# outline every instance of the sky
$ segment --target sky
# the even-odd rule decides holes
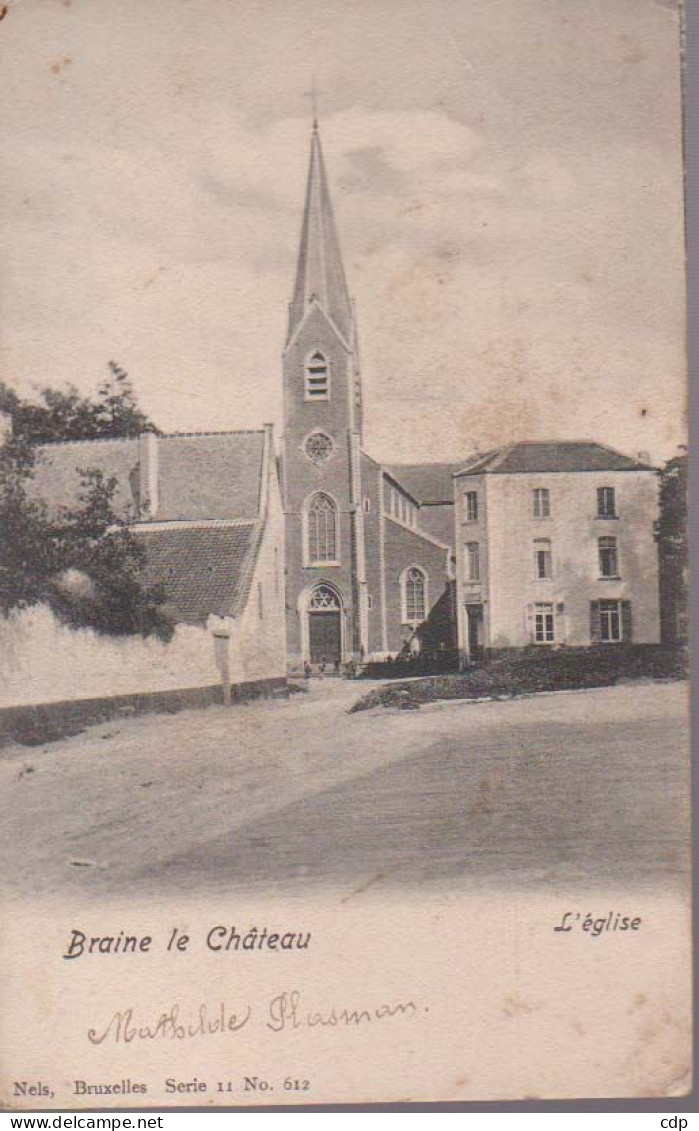
[[[299,238],[310,134],[309,88],[314,74],[319,90],[321,133],[350,290],[357,302],[365,407],[365,448],[384,461],[451,461],[515,439],[594,439],[661,462],[685,440],[685,308],[678,14],[671,0],[235,0],[11,0],[0,30],[2,158],[0,162],[0,376],[29,397],[45,383],[95,391],[112,357],[130,373],[141,405],[165,431],[253,428],[271,420],[281,428],[281,356]]]

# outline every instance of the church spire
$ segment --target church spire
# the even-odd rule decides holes
[[[347,287],[329,193],[317,121],[314,116],[311,141],[311,151],[300,246],[294,291],[290,309],[289,334],[290,339],[302,321],[310,304],[315,301],[332,321],[348,343],[351,339],[352,307]]]

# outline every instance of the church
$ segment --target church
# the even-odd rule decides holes
[[[157,702],[214,702],[224,686],[224,697],[267,693],[285,685],[287,672],[310,667],[329,671],[395,656],[402,651],[443,652],[456,647],[452,466],[387,466],[364,450],[362,389],[355,313],[346,282],[318,129],[314,122],[298,261],[283,352],[283,435],[277,438],[270,423],[252,431],[197,432],[49,443],[43,446],[29,489],[55,511],[75,505],[81,493],[81,469],[98,468],[118,484],[115,504],[146,549],[147,580],[162,583],[176,631],[172,643],[91,637],[54,622],[47,610],[30,610],[15,622],[0,625],[0,709],[50,701],[91,700],[144,694]]]
[[[28,610],[17,620],[0,623],[0,711],[33,704],[135,697],[151,705],[215,702],[271,692],[285,687],[288,672],[341,670],[406,654],[465,664],[502,649],[659,641],[658,565],[652,525],[657,512],[657,474],[646,458],[631,458],[593,441],[523,441],[452,463],[386,464],[364,448],[362,379],[355,310],[345,275],[317,122],[313,123],[298,258],[283,349],[283,433],[279,439],[269,423],[253,431],[196,432],[45,444],[30,488],[52,508],[73,506],[81,491],[81,469],[98,468],[118,483],[117,501],[131,530],[145,544],[148,580],[162,583],[176,631],[172,643],[93,637],[54,622],[48,609]]]
[[[442,650],[456,645],[452,554],[453,532],[453,492],[450,465],[386,466],[366,452],[363,441],[363,397],[355,310],[346,281],[317,122],[314,122],[300,245],[283,358],[284,423],[281,466],[285,521],[287,651],[290,665],[386,659],[406,647]]]

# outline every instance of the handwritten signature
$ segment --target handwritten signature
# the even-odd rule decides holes
[[[135,1041],[186,1040],[239,1032],[253,1020],[253,1009],[249,1003],[235,1009],[222,1000],[212,1007],[203,1002],[187,1012],[178,1003],[151,1019],[139,1018],[132,1006],[115,1011],[106,1023],[88,1029],[87,1038],[94,1046],[109,1042],[116,1044],[129,1044]],[[350,1008],[334,1006],[311,1010],[303,1002],[298,990],[282,992],[269,1000],[261,1015],[267,1030],[276,1033],[307,1028],[335,1028],[358,1027],[398,1017],[415,1018],[427,1008],[420,1009],[413,1000]]]

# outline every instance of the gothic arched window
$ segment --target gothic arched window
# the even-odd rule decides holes
[[[415,626],[421,623],[426,619],[427,609],[427,574],[419,566],[412,566],[404,571],[401,578],[402,616],[403,623]]]
[[[337,506],[329,496],[321,492],[313,496],[308,505],[306,513],[307,559],[309,564],[333,563],[338,560],[338,517]]]
[[[316,350],[307,357],[305,368],[305,394],[306,400],[317,401],[329,399],[329,381],[328,364],[324,355],[320,350]]]

